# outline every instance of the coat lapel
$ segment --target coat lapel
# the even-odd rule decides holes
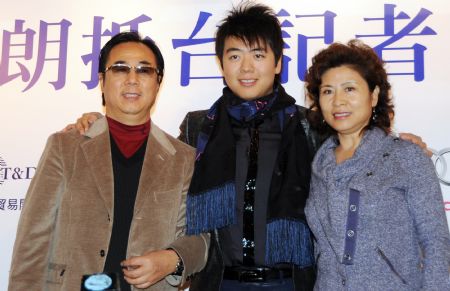
[[[107,209],[112,217],[114,203],[114,179],[112,167],[110,140],[106,118],[102,118],[95,122],[85,135],[91,138],[80,145],[89,166],[89,169]],[[141,174],[135,205],[135,213],[138,212],[146,200],[149,193],[157,191],[164,187],[162,182],[167,180],[164,164],[172,158],[176,151],[164,132],[152,123],[143,164]]]
[[[110,141],[106,117],[96,121],[85,134],[90,139],[82,143],[81,147],[89,168],[91,175],[94,179],[95,183],[109,213],[112,217],[113,210],[114,192],[114,185],[112,165]]]
[[[168,139],[165,133],[153,123],[152,123],[143,163],[135,205],[135,214],[138,213],[141,208],[144,204],[150,193],[163,190],[167,190],[165,184],[167,184],[168,174],[165,170],[166,168],[165,164],[171,161],[176,151],[172,144]]]

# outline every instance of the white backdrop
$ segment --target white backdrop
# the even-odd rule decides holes
[[[6,290],[10,258],[20,211],[27,188],[48,136],[76,119],[82,112],[102,110],[100,93],[95,79],[91,80],[91,75],[98,67],[90,61],[97,58],[98,51],[114,32],[137,28],[143,35],[153,38],[160,45],[166,61],[166,73],[152,117],[156,123],[173,135],[178,135],[178,126],[187,111],[207,108],[220,96],[223,83],[214,55],[213,40],[216,25],[236,1],[175,0],[149,1],[130,0],[126,1],[96,0],[61,1],[53,0],[32,1],[17,0],[2,2],[0,24],[1,55],[0,68],[0,255],[0,290]],[[448,88],[450,80],[448,54],[450,50],[449,5],[445,0],[374,1],[342,0],[338,1],[270,0],[260,2],[270,5],[278,13],[285,35],[285,71],[288,77],[287,90],[300,104],[304,104],[303,83],[299,77],[315,52],[333,41],[345,42],[352,38],[359,37],[373,47],[377,47],[385,60],[389,62],[387,66],[394,93],[396,109],[395,129],[399,132],[412,132],[422,137],[438,154],[434,156],[437,172],[441,178],[447,216],[450,216],[450,122],[450,103]]]

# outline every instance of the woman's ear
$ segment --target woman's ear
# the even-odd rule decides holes
[[[372,107],[376,107],[376,106],[378,102],[378,98],[380,91],[380,89],[378,85],[374,88],[374,89],[372,93],[371,92],[372,102]]]

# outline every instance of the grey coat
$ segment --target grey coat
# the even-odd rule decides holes
[[[313,162],[310,196],[305,210],[308,222],[316,240],[316,255],[318,275],[314,290],[450,290],[449,270],[450,260],[450,241],[440,188],[431,160],[425,156],[419,147],[408,142],[386,135],[379,128],[366,132],[360,145],[352,158],[336,166],[334,151],[336,144],[335,138],[329,138],[319,150]]]

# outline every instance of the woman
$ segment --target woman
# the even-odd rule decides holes
[[[310,121],[317,130],[332,135],[324,143],[316,154],[312,167],[311,193],[305,210],[310,228],[314,232],[318,275],[314,290],[450,290],[449,273],[450,240],[439,183],[431,161],[418,146],[390,135],[391,120],[394,114],[387,75],[382,62],[371,48],[355,39],[346,44],[333,44],[315,56],[306,77],[308,95],[312,100]]]

